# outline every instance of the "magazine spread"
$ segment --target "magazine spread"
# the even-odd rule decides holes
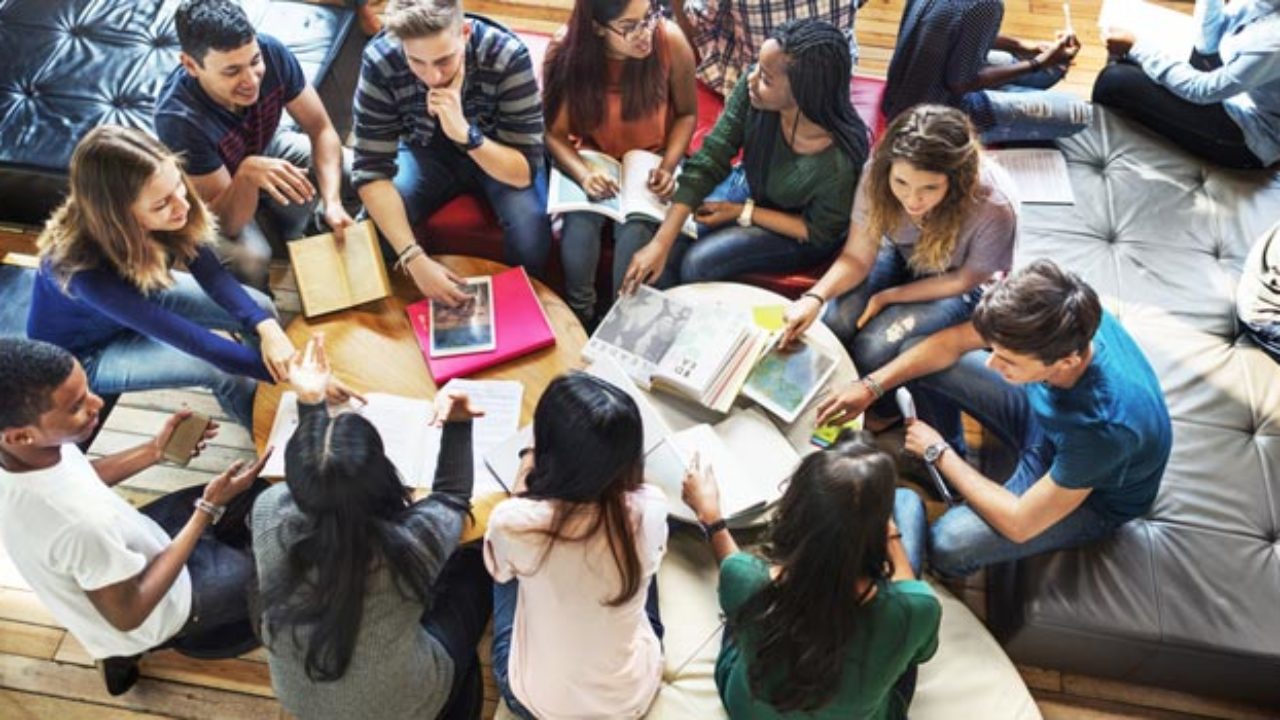
[[[552,168],[548,200],[548,214],[585,211],[600,214],[620,223],[636,217],[646,218],[660,223],[665,217],[669,203],[662,200],[647,188],[648,174],[661,163],[661,156],[645,150],[633,150],[625,153],[621,162],[603,153],[589,150],[579,150],[580,154],[586,162],[608,173],[620,187],[620,191],[615,197],[593,200],[580,185],[558,168]],[[682,230],[683,234],[696,239],[697,233],[696,224],[691,216]]]

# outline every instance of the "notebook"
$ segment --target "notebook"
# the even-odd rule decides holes
[[[430,357],[430,301],[424,300],[408,305],[406,311],[429,370],[437,387],[455,378],[466,377],[485,369],[555,344],[555,336],[545,312],[523,267],[515,267],[492,276],[492,288],[496,330],[496,348],[489,351],[444,357]]]

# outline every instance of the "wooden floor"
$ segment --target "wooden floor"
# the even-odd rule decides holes
[[[142,664],[143,678],[134,690],[119,698],[108,697],[86,651],[42,607],[0,549],[0,718],[85,718],[287,718],[274,699],[262,650],[231,661],[192,661],[169,651],[147,657]],[[168,492],[205,481],[233,461],[253,454],[249,434],[226,419],[211,395],[196,391],[162,391],[124,395],[91,449],[91,455],[107,453],[139,443],[157,430],[169,414],[184,405],[221,419],[223,430],[207,451],[187,468],[159,467],[123,484],[121,493],[136,505]],[[1046,719],[1069,720],[1230,718],[1248,720],[1276,717],[1274,710],[1035,668],[1020,668]],[[882,74],[891,54],[903,0],[870,0],[859,13],[857,30],[862,49],[861,71]],[[469,10],[495,16],[517,29],[552,31],[563,21],[565,0],[473,1],[466,3]],[[1076,0],[1072,5],[1076,28],[1086,46],[1063,87],[1084,97],[1105,58],[1098,42],[1095,20],[1100,0]],[[1049,39],[1062,20],[1059,0],[1006,0],[1005,32],[1029,39]],[[273,269],[272,284],[283,313],[297,313],[298,299],[286,266]],[[0,251],[29,249],[30,238],[0,230]],[[976,611],[983,609],[980,581],[955,588]],[[491,712],[495,696],[490,680],[487,693]]]

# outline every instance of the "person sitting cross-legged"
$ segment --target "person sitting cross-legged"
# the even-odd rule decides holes
[[[1160,385],[1141,349],[1113,316],[1104,311],[1094,290],[1079,277],[1043,259],[1017,271],[985,293],[969,322],[943,330],[915,343],[900,356],[819,406],[819,422],[838,421],[861,412],[887,389],[910,381],[921,420],[908,423],[906,449],[930,462],[967,503],[947,511],[930,529],[929,563],[939,574],[961,577],[989,564],[1085,544],[1108,536],[1125,523],[1148,512],[1154,501],[1171,451],[1172,429]],[[959,411],[967,412],[1019,455],[1016,470],[1002,484],[987,478],[966,462]]]
[[[248,465],[239,460],[207,484],[169,494],[137,510],[111,487],[160,462],[166,445],[189,411],[174,413],[154,438],[133,448],[90,461],[77,446],[98,426],[103,401],[89,389],[85,373],[73,355],[52,344],[20,338],[0,338],[0,542],[40,601],[100,664],[109,693],[119,696],[138,680],[137,660],[142,653],[165,646],[220,646],[223,655],[241,654],[257,645],[249,626],[248,593],[254,570],[244,518],[254,496],[267,485],[256,479],[267,455]],[[204,442],[216,435],[216,424],[205,431]]]

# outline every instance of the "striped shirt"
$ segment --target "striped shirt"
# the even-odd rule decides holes
[[[790,20],[813,18],[826,21],[843,30],[848,38],[852,63],[856,66],[858,55],[857,43],[853,33],[856,10],[866,0],[715,0],[686,0],[685,11],[695,27],[696,35],[693,41],[701,57],[696,73],[699,80],[721,95],[728,95],[734,88],[742,72],[755,61],[761,47],[778,25]]]
[[[968,111],[981,131],[992,123],[984,120],[985,92],[962,93],[961,89],[971,84],[986,63],[986,58],[999,32],[1004,10],[1002,0],[908,0],[887,77],[887,88],[881,104],[886,120],[891,122],[902,111],[921,103],[936,103],[959,107]]]
[[[463,115],[485,135],[524,154],[534,172],[543,163],[543,118],[540,97],[528,49],[512,32],[484,18],[467,15],[472,30],[466,50],[462,97]],[[355,157],[352,180],[356,187],[379,179],[394,179],[397,169],[396,154],[401,143],[427,147],[438,129],[437,121],[426,112],[428,87],[411,72],[399,41],[385,33],[370,41],[364,51],[354,105],[355,127]]]

